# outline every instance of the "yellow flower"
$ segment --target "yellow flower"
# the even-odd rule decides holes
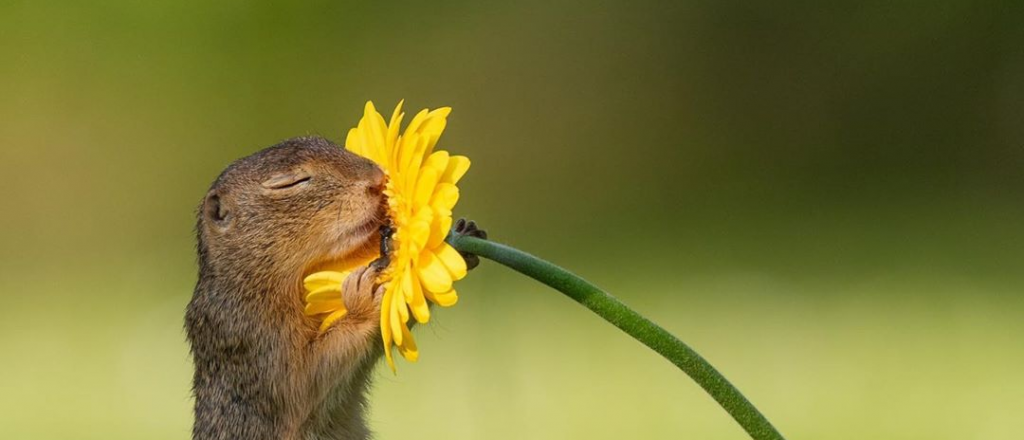
[[[433,150],[446,125],[446,119],[451,109],[446,107],[430,111],[425,109],[415,115],[404,132],[399,136],[399,128],[404,116],[400,101],[388,124],[369,101],[358,126],[348,132],[345,148],[377,163],[388,177],[385,192],[389,215],[394,232],[389,266],[382,273],[379,280],[385,287],[381,310],[381,328],[387,361],[393,370],[392,344],[406,360],[417,361],[418,350],[409,329],[410,316],[421,324],[430,321],[428,301],[444,307],[457,303],[457,293],[452,287],[453,282],[463,278],[467,272],[465,261],[457,251],[444,241],[452,225],[452,210],[460,197],[456,184],[469,168],[470,162],[465,156],[451,156],[445,151]],[[308,292],[306,314],[324,316],[321,331],[346,314],[340,295],[342,282],[350,271],[313,273],[304,280]],[[348,269],[353,269],[366,262],[359,262]]]

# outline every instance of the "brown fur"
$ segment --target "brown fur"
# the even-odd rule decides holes
[[[198,213],[199,279],[186,314],[186,328],[195,366],[193,389],[196,401],[193,439],[365,439],[370,435],[364,419],[365,396],[374,366],[382,353],[379,329],[380,289],[374,285],[375,269],[362,268],[344,282],[343,291],[349,313],[323,334],[317,334],[317,322],[303,314],[302,275],[352,254],[373,252],[379,245],[378,228],[382,221],[382,173],[375,165],[323,139],[310,137],[289,140],[233,163],[214,182]]]

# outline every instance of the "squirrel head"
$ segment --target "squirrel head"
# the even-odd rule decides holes
[[[198,213],[197,230],[201,271],[218,278],[251,277],[257,279],[284,276],[299,278],[313,268],[326,265],[379,246],[378,230],[385,219],[384,196],[385,175],[376,164],[320,137],[301,137],[289,140],[234,162],[215,181],[203,201]]]

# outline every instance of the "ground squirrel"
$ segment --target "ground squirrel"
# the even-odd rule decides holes
[[[234,162],[218,176],[199,208],[197,227],[199,278],[186,312],[185,325],[195,367],[193,389],[195,400],[193,439],[362,439],[370,436],[363,416],[371,371],[383,353],[379,325],[381,288],[375,285],[378,263],[357,270],[345,280],[342,289],[348,314],[322,334],[317,332],[317,321],[303,314],[303,275],[357,254],[376,255],[382,244],[380,229],[385,223],[384,196],[385,175],[375,164],[319,137],[294,138]],[[480,236],[474,225],[459,220],[458,227]],[[475,266],[476,257],[467,255],[467,262]]]

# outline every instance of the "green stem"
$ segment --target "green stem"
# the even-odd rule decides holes
[[[473,254],[493,260],[558,290],[589,309],[642,343],[660,354],[687,374],[703,388],[734,418],[754,440],[783,440],[782,436],[760,412],[723,376],[708,362],[691,348],[661,327],[642,316],[596,286],[562,268],[544,260],[509,246],[453,232],[448,238],[449,243],[459,251]]]

